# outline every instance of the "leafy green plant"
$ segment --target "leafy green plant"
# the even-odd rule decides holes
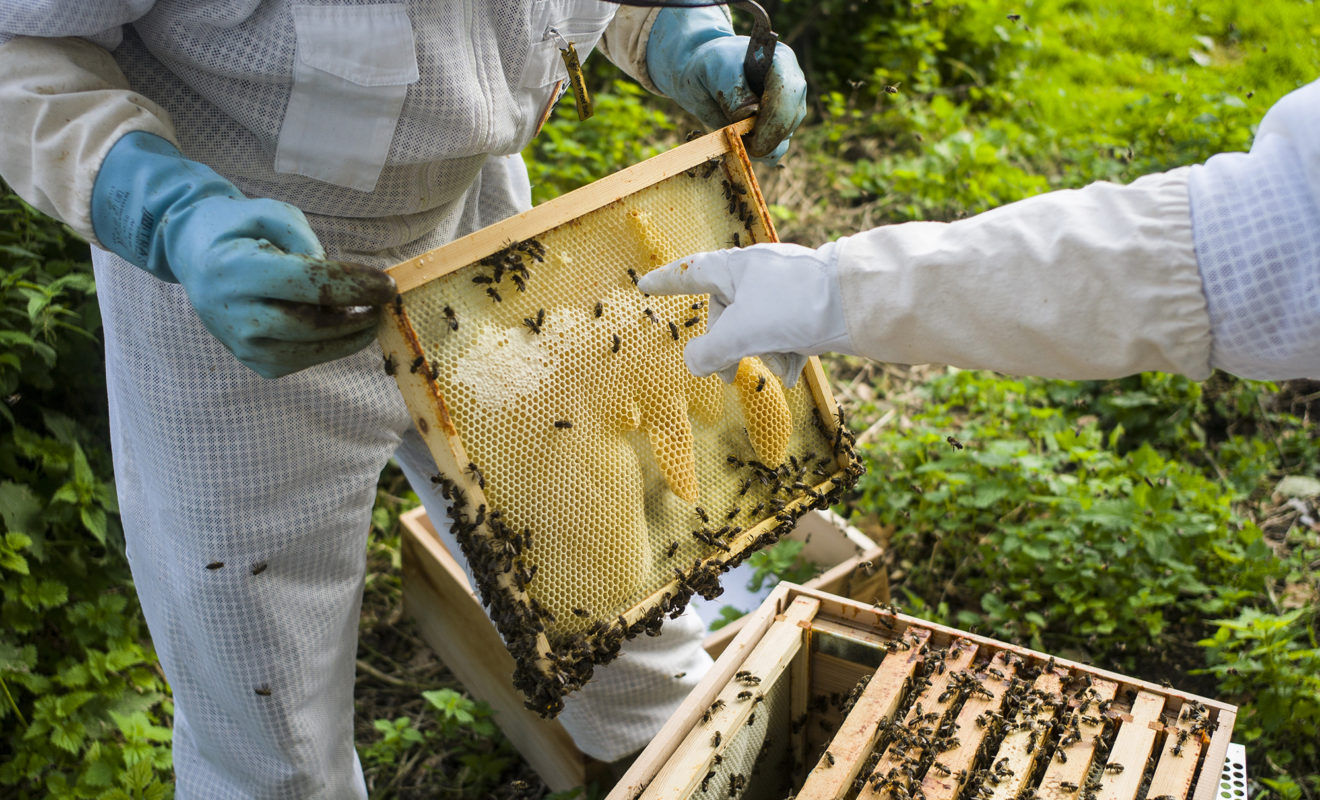
[[[1317,608],[1300,608],[1279,614],[1248,607],[1233,617],[1213,621],[1217,628],[1214,635],[1198,643],[1206,649],[1209,666],[1203,671],[1216,677],[1222,690],[1249,700],[1235,724],[1235,738],[1246,742],[1253,751],[1262,745],[1275,767],[1283,772],[1272,788],[1282,794],[1304,787],[1310,793],[1320,792],[1320,776],[1315,770],[1320,761],[1320,743],[1314,733],[1320,729],[1320,645],[1316,638]]]
[[[726,626],[730,623],[744,616],[748,613],[731,605],[724,605],[719,609],[717,617],[708,624],[708,630],[713,631],[718,630]]]
[[[748,557],[747,562],[754,570],[748,580],[747,588],[753,592],[760,591],[767,583],[773,585],[782,580],[801,584],[814,577],[818,570],[818,565],[800,556],[806,543],[796,540],[787,539],[756,552]]]
[[[0,550],[0,749],[13,754],[0,762],[0,793],[8,796],[113,797],[154,798],[168,795],[170,701],[150,648],[123,554],[109,455],[100,349],[96,336],[100,324],[85,245],[5,191],[0,196],[0,358],[0,513],[4,526]]]
[[[392,763],[398,760],[401,755],[426,741],[425,735],[414,726],[410,717],[399,717],[393,720],[380,719],[374,720],[373,727],[382,737],[360,751],[360,755],[364,762]]]
[[[525,152],[535,203],[540,203],[650,157],[667,148],[663,141],[675,128],[655,99],[636,84],[629,81],[614,79],[607,88],[593,94],[596,111],[594,116],[585,121],[579,121],[572,101],[561,101],[544,127]]]

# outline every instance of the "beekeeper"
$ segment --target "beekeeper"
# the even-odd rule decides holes
[[[1286,95],[1263,117],[1250,152],[1217,154],[1205,163],[1142,177],[1128,185],[1096,183],[1081,189],[1046,193],[952,223],[914,222],[872,229],[813,249],[790,244],[768,244],[689,257],[647,274],[638,286],[648,293],[711,293],[709,333],[688,342],[684,359],[699,377],[718,372],[730,380],[739,358],[760,353],[780,375],[794,381],[808,356],[834,351],[896,363],[936,363],[1058,378],[1101,379],[1156,369],[1204,380],[1215,367],[1246,378],[1279,379],[1320,376],[1320,136],[1319,80]]]
[[[530,206],[528,178],[519,153],[538,130],[566,83],[566,44],[583,56],[598,44],[625,71],[714,125],[761,111],[747,146],[755,155],[780,151],[804,114],[804,80],[790,51],[780,46],[761,98],[752,95],[741,73],[747,40],[734,36],[727,13],[717,8],[622,8],[597,0],[477,0],[381,2],[267,0],[52,2],[0,0],[0,174],[22,197],[90,239],[103,318],[115,473],[132,572],[155,645],[174,694],[174,764],[179,798],[329,798],[366,797],[352,736],[355,647],[369,522],[378,475],[395,454],[437,522],[445,519],[443,503],[428,490],[435,468],[373,343],[375,322],[395,288],[380,270]],[[698,620],[669,623],[665,636],[637,641],[571,701],[562,719],[583,752],[609,762],[641,748],[707,667]]]

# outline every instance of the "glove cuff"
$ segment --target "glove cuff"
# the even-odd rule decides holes
[[[121,137],[106,155],[94,182],[91,201],[91,221],[95,235],[106,248],[128,261],[165,281],[178,282],[170,266],[160,229],[172,211],[179,211],[206,197],[221,196],[237,198],[243,197],[236,187],[208,167],[187,159],[168,141],[154,134],[135,130]]]

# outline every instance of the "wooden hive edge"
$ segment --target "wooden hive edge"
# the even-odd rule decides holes
[[[788,594],[792,584],[781,583],[749,618],[748,623],[723,652],[699,685],[690,693],[608,795],[606,800],[631,800],[641,794],[676,751],[704,712],[734,675],[776,618],[784,614],[796,599]],[[810,647],[808,624],[804,647]]]
[[[498,251],[513,241],[525,240],[603,207],[614,201],[680,173],[715,156],[721,156],[730,151],[729,142],[750,132],[754,124],[753,117],[699,138],[619,171],[499,222],[391,267],[387,271],[395,280],[401,294]]]

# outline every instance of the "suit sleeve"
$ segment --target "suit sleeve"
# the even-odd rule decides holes
[[[648,41],[659,8],[621,6],[597,47],[610,61],[652,93],[660,93],[650,79],[646,59]]]
[[[1148,370],[1178,372],[1200,380],[1210,375],[1211,328],[1193,244],[1187,192],[1188,167],[1144,177],[1126,186],[1100,182],[1081,189],[1050,192],[952,223],[917,222],[878,228],[842,240],[837,252],[844,315],[854,351],[880,360],[898,363],[933,363],[1069,379],[1111,378]]]
[[[1320,376],[1320,136],[1320,82],[1313,82],[1281,99],[1263,119],[1250,152],[1217,155],[1192,171],[1189,184],[1194,239],[1214,335],[1212,365],[1241,376],[1260,379],[1283,379]]]
[[[108,50],[84,38],[17,36],[0,45],[0,137],[8,144],[0,150],[0,175],[18,195],[43,212],[64,222],[89,241],[96,242],[90,218],[90,200],[95,179],[105,155],[124,133],[141,130],[153,133],[177,143],[173,128],[164,110],[132,89]]]

